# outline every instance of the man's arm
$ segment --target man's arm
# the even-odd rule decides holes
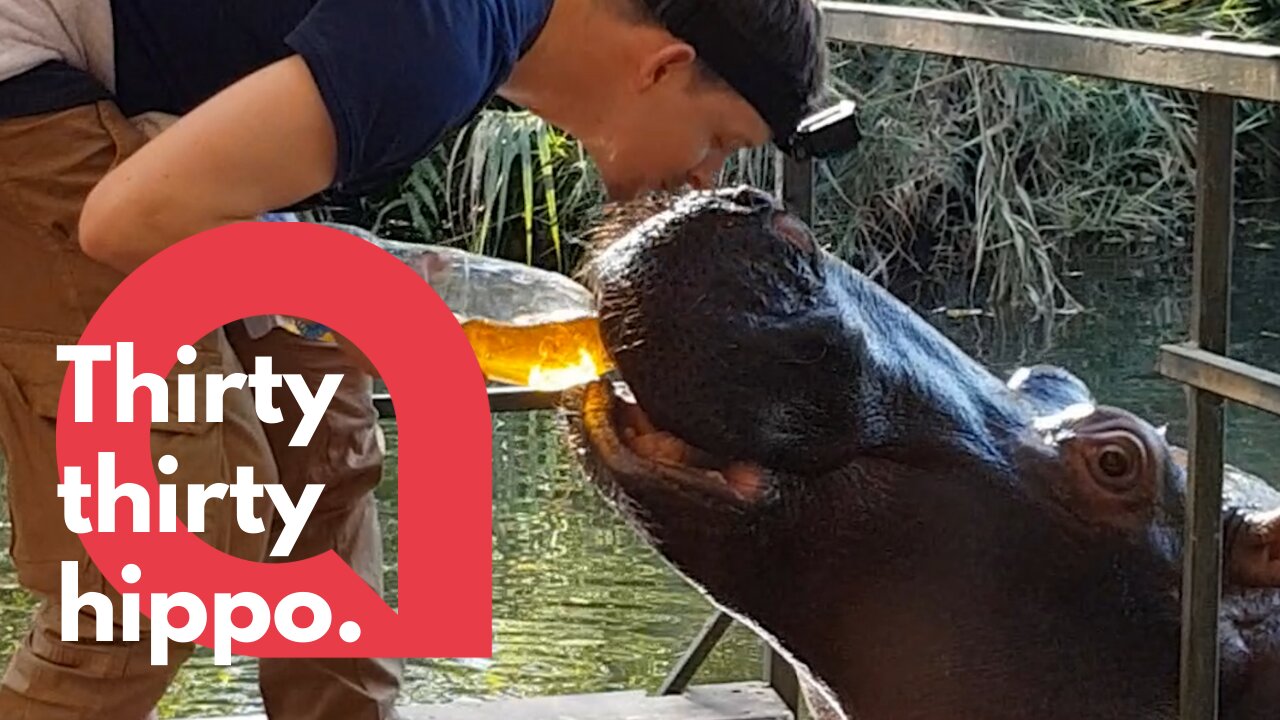
[[[193,110],[105,176],[88,197],[81,216],[79,231],[80,245],[88,256],[127,273],[159,252],[193,234],[232,222],[253,220],[262,213],[299,201],[331,186],[336,170],[336,138],[333,124],[306,63],[295,55],[266,67],[236,83]]]

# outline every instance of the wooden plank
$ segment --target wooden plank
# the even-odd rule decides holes
[[[1221,508],[1225,433],[1222,397],[1197,387],[1189,391],[1189,490],[1183,575],[1180,692],[1180,719],[1185,720],[1215,720],[1218,716],[1219,694],[1219,639],[1218,630],[1221,584]],[[1230,276],[1234,222],[1234,100],[1216,95],[1201,95],[1199,100],[1196,228],[1193,267],[1192,342],[1203,351],[1225,356],[1229,342]]]
[[[1280,415],[1280,374],[1185,344],[1169,344],[1160,347],[1156,369],[1165,377],[1272,414]]]
[[[1180,720],[1216,720],[1219,697],[1218,667],[1219,660],[1218,612],[1220,604],[1221,570],[1221,520],[1223,407],[1221,399],[1204,390],[1190,390],[1190,463],[1188,477],[1190,493],[1185,536],[1187,551],[1184,555],[1180,687]]]
[[[1045,22],[1009,19],[971,13],[861,3],[823,2],[830,38],[852,42],[1151,85],[1276,102],[1280,100],[1280,46]]]
[[[721,610],[716,610],[702,628],[697,636],[664,680],[658,690],[659,695],[678,694],[685,691],[698,670],[732,624],[733,618]]]
[[[1228,340],[1232,249],[1234,230],[1234,204],[1235,100],[1217,95],[1201,95],[1199,99],[1196,186],[1196,221],[1193,257],[1193,303],[1190,329],[1192,341],[1201,349],[1222,355],[1226,355]]]
[[[1269,216],[1276,219],[1280,219],[1280,107],[1272,107],[1273,116],[1267,127],[1262,131],[1264,157],[1264,187],[1273,188],[1270,192],[1265,193],[1262,199],[1267,203],[1264,207]]]
[[[683,695],[647,696],[641,691],[633,691],[481,701],[459,701],[436,705],[409,705],[398,709],[405,720],[792,720],[792,715],[775,694],[762,682],[745,682],[690,687]],[[229,718],[206,718],[202,720],[266,720],[264,715]]]
[[[493,413],[547,410],[556,408],[564,393],[557,391],[541,391],[520,387],[489,387],[488,394],[490,409]],[[384,418],[396,418],[394,405],[389,395],[384,393],[375,393],[373,397],[374,404],[380,416]]]

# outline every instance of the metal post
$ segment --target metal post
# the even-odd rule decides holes
[[[782,168],[782,197],[790,212],[810,226],[814,220],[814,200],[816,179],[814,163],[811,159],[799,161],[785,158]],[[802,711],[799,682],[795,669],[765,642],[762,649],[762,669],[764,678],[793,713],[793,717],[799,718]]]
[[[793,667],[786,661],[784,657],[774,651],[770,645],[763,643],[762,657],[763,673],[764,679],[791,711],[794,717],[799,717],[800,707],[800,690],[798,677]]]
[[[664,680],[658,691],[658,695],[672,695],[684,692],[697,671],[732,624],[732,617],[722,611],[717,610],[705,624],[697,637]]]
[[[787,158],[783,164],[782,178],[783,184],[783,199],[790,211],[808,224],[812,224],[814,217],[814,204],[815,174],[812,160],[797,161]]]
[[[1222,575],[1221,517],[1224,453],[1224,399],[1197,387],[1189,391],[1188,507],[1183,577],[1180,697],[1180,720],[1215,720],[1218,716],[1219,692],[1219,652],[1218,621]],[[1200,350],[1226,356],[1230,310],[1230,277],[1234,222],[1234,99],[1203,93],[1199,98],[1197,190],[1191,340]]]

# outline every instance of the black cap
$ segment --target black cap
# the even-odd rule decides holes
[[[785,74],[782,69],[756,53],[751,42],[738,33],[732,20],[722,17],[717,3],[704,0],[648,0],[651,9],[668,30],[694,47],[702,61],[722,78],[755,108],[771,129],[774,144],[784,153],[796,159],[830,156],[851,150],[861,139],[856,104],[849,100],[841,100],[831,106],[813,112],[806,89]]]

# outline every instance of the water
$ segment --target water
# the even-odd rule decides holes
[[[1187,404],[1184,388],[1154,371],[1159,345],[1186,341],[1189,332],[1191,287],[1188,280],[1168,281],[1168,270],[1123,262],[1088,267],[1070,289],[1087,308],[1083,314],[1031,323],[1020,317],[990,317],[953,320],[940,316],[933,321],[946,334],[1004,378],[1020,365],[1041,362],[1060,364],[1085,379],[1101,402],[1130,409],[1156,424],[1167,424],[1169,441],[1185,447]],[[1234,265],[1229,357],[1280,372],[1280,317],[1273,297],[1280,284],[1280,248],[1273,249],[1274,235],[1253,231],[1238,242]],[[1226,461],[1270,480],[1280,480],[1280,449],[1275,442],[1280,422],[1269,414],[1229,402],[1227,409]]]
[[[494,578],[495,656],[490,660],[412,661],[406,674],[404,700],[435,703],[465,697],[521,696],[631,689],[653,690],[711,612],[711,606],[659,561],[582,482],[555,432],[554,419],[547,413],[499,415],[494,418]],[[1157,346],[1186,337],[1189,287],[1142,276],[1127,265],[1123,270],[1089,268],[1073,289],[1092,311],[1049,323],[1030,323],[1018,318],[982,317],[955,320],[941,314],[930,317],[942,330],[1001,374],[1029,362],[1057,362],[1079,373],[1106,402],[1130,408],[1159,423],[1168,423],[1171,441],[1185,443],[1185,400],[1181,387],[1153,373]],[[1280,251],[1256,250],[1243,243],[1237,255],[1232,356],[1280,370],[1280,321],[1274,310],[1274,288],[1280,287]],[[260,712],[254,662],[245,658],[224,669],[213,665],[210,651],[202,650],[180,674],[161,708],[163,717]],[[1263,413],[1233,406],[1228,411],[1228,461],[1265,477],[1280,478],[1280,446],[1275,441],[1278,421]],[[706,663],[697,682],[729,681],[756,677],[759,665],[758,642],[736,625]],[[15,586],[7,556],[0,559],[0,659],[5,658],[24,629],[32,600]],[[387,423],[389,458],[385,480],[378,493],[384,518],[388,592],[395,589],[395,423]]]
[[[523,696],[655,687],[712,610],[611,515],[580,480],[556,434],[557,422],[550,412],[494,416],[494,616],[495,656],[491,659],[411,662],[406,672],[404,700],[427,704],[469,697]],[[183,684],[166,705],[167,717],[260,711],[253,661],[239,659],[230,669],[213,666],[209,651],[202,651],[179,679]],[[751,635],[736,627],[706,667],[706,677],[716,680],[742,679],[759,664],[757,643]],[[391,461],[377,494],[383,519],[387,594],[393,597],[396,586],[396,479]],[[394,423],[386,422],[388,452],[393,458],[398,442]]]

